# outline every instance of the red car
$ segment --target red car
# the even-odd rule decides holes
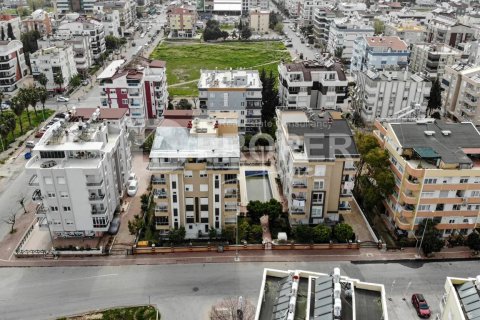
[[[42,129],[42,130],[37,131],[34,136],[36,138],[40,138],[44,135],[45,131],[45,130]]]
[[[430,318],[431,314],[430,308],[423,295],[417,293],[412,295],[411,301],[416,311],[418,316],[422,318]]]

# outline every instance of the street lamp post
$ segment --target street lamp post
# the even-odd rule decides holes
[[[236,253],[234,261],[237,262],[239,262],[240,258],[239,260],[238,243],[238,231],[239,227],[238,223],[238,219],[239,213],[238,215],[238,210],[237,208],[236,217]]]

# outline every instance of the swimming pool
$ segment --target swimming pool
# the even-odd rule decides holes
[[[257,201],[266,202],[273,198],[269,177],[267,171],[245,171],[245,177],[247,193],[248,201]]]

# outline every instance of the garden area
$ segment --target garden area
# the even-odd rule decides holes
[[[59,318],[56,320],[116,320],[120,319],[125,320],[154,320],[161,319],[156,308],[152,306],[136,306],[132,307],[128,307],[109,309],[99,311],[91,312],[80,315]]]
[[[264,68],[268,74],[271,70],[277,76],[277,66],[281,60],[290,61],[291,57],[282,42],[278,41],[266,41],[262,42],[230,42],[218,43],[164,42],[153,51],[150,58],[164,60],[167,64],[167,77],[169,88],[168,88],[170,96],[198,96],[197,86],[201,69],[226,69],[233,68],[260,69]]]

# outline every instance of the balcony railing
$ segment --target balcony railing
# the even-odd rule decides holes
[[[39,180],[37,175],[36,174],[32,176],[29,181],[29,186],[39,186]]]
[[[166,183],[166,179],[164,178],[153,178],[152,180],[152,184],[157,185],[167,184]]]
[[[168,212],[168,207],[166,206],[162,207],[156,207],[155,210],[157,212]]]
[[[89,200],[91,201],[102,200],[106,197],[105,196],[104,194],[97,195],[99,194],[93,194],[89,196]]]
[[[236,198],[238,196],[237,192],[226,192],[225,194],[225,198]]]
[[[159,199],[166,199],[168,195],[166,192],[154,192],[154,196]]]
[[[46,215],[47,211],[43,204],[44,203],[39,203],[41,204],[38,204],[35,211],[35,214],[38,218],[38,216],[42,216]]]
[[[92,215],[102,215],[106,214],[107,209],[105,207],[102,211],[102,209],[92,209],[91,212]]]
[[[87,181],[86,185],[89,186],[101,186],[103,183],[103,178],[102,180],[97,182],[93,182]]]

